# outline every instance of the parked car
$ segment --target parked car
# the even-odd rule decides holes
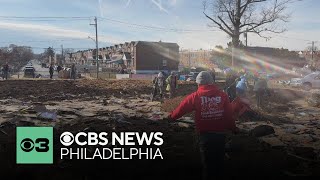
[[[196,81],[196,78],[199,73],[200,72],[191,72],[188,76],[187,81]]]
[[[271,80],[274,79],[281,77],[283,75],[280,73],[269,73],[271,74],[267,74],[266,77]]]
[[[302,84],[302,79],[300,78],[292,78],[290,81],[290,86],[295,87],[300,87]]]
[[[48,68],[48,65],[46,63],[42,63],[41,66],[43,68]]]
[[[303,89],[307,90],[307,91],[313,88],[320,88],[320,72],[318,71],[319,72],[314,72],[310,74],[309,74],[303,78],[301,80],[302,85]]]
[[[35,68],[32,66],[26,66],[24,70],[24,77],[30,77],[35,78]]]

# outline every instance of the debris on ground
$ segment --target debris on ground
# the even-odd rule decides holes
[[[5,151],[13,153],[9,156],[5,155],[0,147],[0,161],[14,161],[15,126],[53,126],[56,133],[67,131],[73,132],[84,131],[162,131],[165,136],[164,155],[168,160],[170,168],[178,171],[183,169],[184,174],[175,174],[176,178],[180,179],[184,177],[198,179],[201,175],[201,163],[197,147],[196,134],[194,130],[193,114],[187,115],[175,122],[169,123],[162,120],[182,101],[184,97],[197,89],[196,84],[187,81],[181,84],[175,98],[151,102],[149,97],[152,90],[152,85],[150,81],[140,80],[81,80],[77,81],[61,80],[54,81],[40,80],[16,80],[0,82],[1,91],[0,96],[0,144],[12,143],[12,147],[8,145]],[[226,162],[226,166],[231,171],[240,175],[248,175],[254,171],[258,174],[268,174],[286,176],[297,175],[320,174],[316,169],[320,167],[316,162],[320,159],[320,122],[318,118],[320,114],[317,108],[311,109],[304,100],[306,94],[298,89],[274,89],[269,100],[266,109],[260,110],[253,108],[255,115],[249,115],[237,123],[241,133],[230,137],[232,150],[228,154],[229,158]],[[127,167],[121,167],[120,163],[114,162],[106,162],[102,165],[91,163],[92,167],[113,169],[122,168],[139,167],[139,172],[151,164],[135,164],[136,162],[129,163]],[[61,174],[56,174],[45,167],[36,170],[57,179],[63,179]],[[55,119],[55,121],[44,121],[37,113],[40,112],[51,112],[43,116]],[[57,167],[71,167],[78,164],[70,162],[64,162]],[[74,178],[85,179],[82,173],[75,173],[80,175]],[[157,164],[153,166],[156,169],[164,165]],[[254,96],[249,96],[250,100],[254,103]],[[98,173],[95,177],[105,177]],[[83,167],[88,167],[88,164],[82,164]],[[75,174],[70,172],[70,176]],[[222,83],[218,86],[223,87]]]
[[[260,125],[256,127],[250,131],[250,135],[251,135],[255,137],[260,137],[272,134],[276,133],[275,132],[273,127],[266,125]]]
[[[313,107],[320,107],[320,91],[318,90],[314,90],[316,91],[312,91],[309,96],[308,96],[306,100],[309,105]]]

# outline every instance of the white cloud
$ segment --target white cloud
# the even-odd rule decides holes
[[[169,32],[153,31],[137,29],[130,29],[130,34],[126,33],[125,34],[119,33],[106,33],[109,35],[104,37],[103,33],[99,33],[99,42],[106,42],[112,44],[116,44],[134,40],[158,41],[160,40],[168,42],[176,42],[185,49],[200,49],[198,48],[208,49],[217,45],[221,45],[226,47],[227,42],[231,41],[226,34],[220,31],[196,31],[189,33]],[[46,25],[23,23],[0,22],[0,29],[6,29],[15,32],[23,32],[20,34],[30,34],[35,35],[40,38],[50,39],[51,38],[66,38],[87,39],[88,36],[95,37],[94,30],[92,27],[92,32],[83,30],[71,29],[64,28],[51,25]],[[309,30],[301,31],[294,30],[281,34],[272,35],[274,36],[271,40],[266,42],[263,38],[258,37],[257,35],[251,34],[248,35],[248,46],[263,46],[270,47],[287,48],[291,50],[304,50],[308,45],[309,41],[303,41],[303,39],[310,40],[320,40],[320,39],[313,39],[318,36],[318,32],[315,30]],[[194,24],[192,25],[178,27],[182,29],[207,29],[199,25]],[[123,27],[120,24],[119,26],[111,27],[114,29]],[[241,40],[244,41],[243,36],[241,36]],[[72,45],[77,46],[77,43]]]
[[[177,41],[179,45],[185,49],[201,49],[199,48],[205,49],[209,49],[214,47],[217,45],[221,45],[225,47],[226,47],[226,42],[228,42],[228,40],[226,36],[223,32],[217,31],[218,32],[214,31],[212,32],[210,31],[206,31],[202,32],[196,32],[181,34],[177,37]]]
[[[48,37],[48,36],[52,37],[73,38],[77,38],[81,39],[81,38],[85,39],[89,36],[93,37],[96,35],[91,33],[87,32],[70,29],[67,29],[54,26],[44,25],[34,24],[16,23],[0,22],[0,29],[6,29],[14,31],[20,31],[32,33],[37,33],[37,35],[40,35],[44,37]],[[110,36],[99,36],[99,42],[106,42],[114,44],[118,43],[123,41],[123,39],[118,39],[114,37]]]

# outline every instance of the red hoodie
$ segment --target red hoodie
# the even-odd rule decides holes
[[[224,132],[227,130],[235,130],[236,126],[234,120],[232,116],[232,108],[228,96],[214,85],[200,85],[197,91],[187,96],[173,112],[171,112],[170,117],[173,119],[177,119],[181,117],[185,114],[190,112],[195,111],[195,122],[196,128],[199,133],[210,132]]]

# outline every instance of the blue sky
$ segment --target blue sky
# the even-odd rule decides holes
[[[99,43],[100,47],[128,41],[142,40],[147,41],[159,41],[176,42],[184,49],[208,49],[217,45],[221,45],[225,46],[230,39],[222,32],[208,27],[209,20],[202,13],[202,0],[57,0],[53,1],[43,0],[0,0],[0,16],[46,17],[50,16],[59,17],[90,17],[97,16],[99,19],[98,23]],[[95,48],[95,43],[87,37],[95,38],[95,34],[94,27],[88,24],[93,23],[93,18],[83,19],[63,19],[47,21],[43,21],[26,19],[8,19],[0,18],[0,31],[1,35],[0,46],[6,46],[12,43],[20,45],[26,45],[37,48],[35,52],[42,52],[45,47],[52,46],[58,50],[62,44],[66,48],[75,48],[75,50],[82,48]],[[262,39],[255,35],[249,34],[248,44],[254,46],[283,47],[292,50],[302,50],[306,48],[311,40],[319,41],[318,45],[320,46],[320,0],[305,0],[291,4],[287,11],[292,13],[291,21],[285,25],[288,31],[280,35],[276,35],[269,41]],[[152,30],[135,26],[129,26],[126,24],[108,20],[107,19],[149,26],[161,27],[165,29],[177,29],[198,30],[190,32],[179,32],[167,30]]]

